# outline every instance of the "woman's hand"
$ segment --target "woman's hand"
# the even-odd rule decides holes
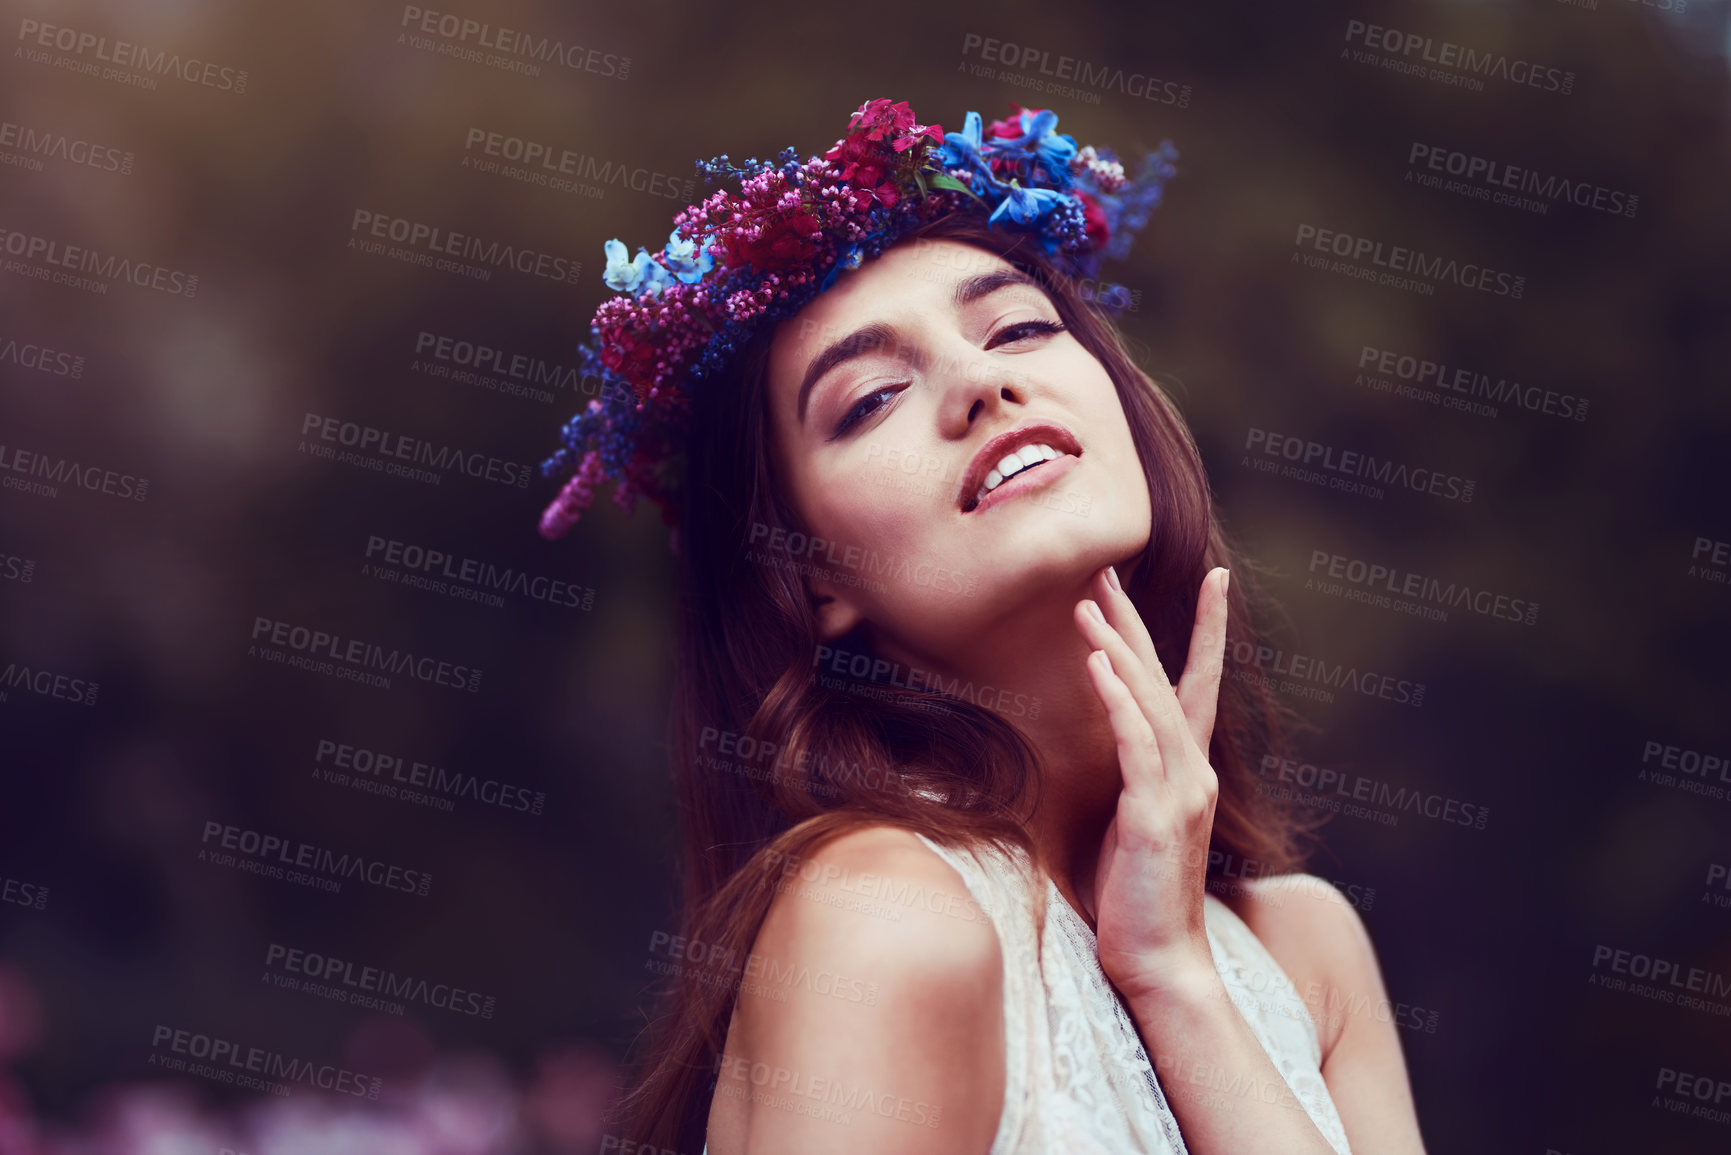
[[[1170,684],[1139,614],[1109,568],[1095,576],[1096,599],[1085,599],[1076,606],[1077,625],[1094,649],[1087,660],[1089,675],[1108,713],[1116,739],[1122,782],[1116,813],[1104,834],[1092,889],[1100,964],[1108,977],[1132,1002],[1218,981],[1204,922],[1205,877],[1219,782],[1206,756],[1215,719],[1225,644],[1228,570],[1217,568],[1204,577],[1187,661],[1176,689]]]
[[[1205,876],[1219,781],[1206,756],[1215,721],[1227,625],[1227,570],[1215,569],[1203,579],[1186,665],[1175,690],[1167,679],[1138,613],[1112,577],[1097,575],[1094,586],[1105,621],[1092,617],[1093,598],[1076,606],[1076,623],[1095,650],[1086,659],[1091,680],[1107,710],[1116,740],[1122,783],[1115,815],[1103,836],[1094,887],[1100,965],[1125,999],[1193,1155],[1223,1155],[1276,1150],[1294,1155],[1337,1155],[1233,1001],[1213,960],[1205,926]],[[1380,1132],[1403,1139],[1402,1151],[1423,1151],[1412,1129]]]

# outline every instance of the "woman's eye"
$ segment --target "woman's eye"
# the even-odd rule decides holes
[[[991,335],[985,346],[987,350],[1018,341],[1040,336],[1048,336],[1066,331],[1066,326],[1060,322],[1044,319],[1033,319],[1008,325]],[[858,423],[869,417],[885,404],[881,399],[892,396],[908,383],[900,382],[893,385],[877,389],[865,395],[845,414],[828,440],[835,440],[843,436]]]
[[[839,438],[860,421],[864,419],[881,407],[874,399],[894,394],[901,386],[895,385],[876,390],[862,397],[846,414],[829,440]]]
[[[1059,322],[1042,319],[1037,319],[1009,325],[993,334],[984,348],[990,349],[1035,335],[1051,335],[1065,331],[1066,326]]]

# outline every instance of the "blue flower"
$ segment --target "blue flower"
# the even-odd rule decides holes
[[[676,228],[671,234],[663,253],[665,267],[680,281],[687,284],[696,283],[714,267],[714,259],[711,249],[711,238],[705,238],[700,251],[695,242],[681,237]]]
[[[658,294],[674,282],[673,275],[640,247],[634,259],[626,260],[627,249],[621,241],[612,238],[603,245],[607,261],[603,279],[608,287],[621,292]]]
[[[1005,198],[993,211],[988,220],[988,224],[995,224],[1006,214],[1017,223],[1028,224],[1036,221],[1068,199],[1065,195],[1051,189],[1023,187],[1013,178],[1006,190]]]
[[[842,272],[859,268],[864,261],[864,251],[861,244],[856,243],[850,246],[831,268],[819,285],[820,292],[830,289]]]
[[[1000,138],[994,142],[995,151],[1024,153],[1024,159],[1037,162],[1057,188],[1069,188],[1072,182],[1070,162],[1077,152],[1077,145],[1072,136],[1055,132],[1058,116],[1050,109],[1035,111],[1024,109],[1019,118],[1023,136],[1015,138]]]
[[[963,132],[948,132],[940,149],[940,160],[945,168],[963,168],[970,171],[970,183],[976,196],[986,199],[1002,192],[1005,187],[998,179],[982,151],[982,122],[979,112],[970,112],[966,115]]]
[[[942,163],[947,167],[967,167],[978,168],[985,167],[986,163],[981,154],[982,140],[982,118],[978,112],[970,111],[966,115],[962,132],[948,132],[940,148]]]
[[[656,262],[644,249],[640,248],[633,264],[639,275],[639,292],[646,292],[652,295],[658,295],[666,288],[675,283],[675,278],[663,265]]]

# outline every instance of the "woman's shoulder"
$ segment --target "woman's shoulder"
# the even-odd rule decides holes
[[[1373,946],[1354,899],[1324,878],[1300,872],[1260,877],[1235,888],[1232,895],[1221,899],[1248,927],[1293,982],[1299,994],[1317,1017],[1323,1054],[1329,1053],[1342,1025],[1337,1016],[1316,1012],[1338,1005],[1342,999],[1360,997],[1382,986]]]
[[[762,948],[801,955],[830,952],[887,970],[911,969],[938,979],[951,976],[975,979],[1002,966],[997,935],[972,899],[966,882],[953,863],[910,829],[876,823],[855,828],[827,840],[801,856],[785,859],[776,873],[776,894],[758,939]]]
[[[897,827],[865,826],[826,840],[777,872],[775,897],[750,953],[759,980],[742,984],[717,1074],[721,1076],[711,1120],[712,1151],[719,1135],[775,1135],[793,1148],[834,1150],[836,1129],[805,1109],[823,1107],[852,1117],[846,1150],[986,1151],[1003,1108],[1003,963],[997,937],[989,920],[957,916],[946,904],[920,900],[921,893],[968,894],[957,870],[915,834]],[[759,1070],[780,1095],[753,1094]],[[797,1104],[788,1093],[818,1100]]]

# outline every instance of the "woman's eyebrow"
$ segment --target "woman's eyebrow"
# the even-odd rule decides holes
[[[1036,280],[1019,270],[1012,268],[1006,268],[978,275],[959,282],[954,290],[953,301],[957,308],[964,307],[1000,289],[1014,285],[1020,285],[1034,288],[1044,295],[1044,291]]]
[[[882,323],[874,323],[854,331],[828,346],[810,362],[799,390],[797,408],[798,420],[803,426],[810,391],[820,378],[839,365],[849,360],[867,355],[894,344],[897,334],[892,327]]]

